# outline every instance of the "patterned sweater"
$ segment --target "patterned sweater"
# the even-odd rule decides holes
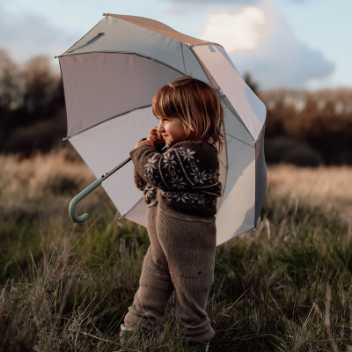
[[[137,188],[144,192],[144,198],[148,207],[157,204],[157,190],[159,190],[162,200],[166,206],[181,213],[204,217],[210,217],[216,214],[217,197],[222,195],[222,186],[219,180],[219,170],[218,153],[215,147],[207,142],[186,140],[175,143],[170,146],[165,145],[157,147],[153,147],[149,145],[141,145],[129,152],[135,167],[134,172],[134,178]]]

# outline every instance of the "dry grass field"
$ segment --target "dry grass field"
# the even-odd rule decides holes
[[[345,166],[341,167],[329,167],[323,166],[316,168],[299,168],[291,165],[284,164],[270,167],[268,171],[268,183],[275,194],[282,195],[286,195],[292,198],[310,205],[315,205],[320,206],[328,210],[335,207],[343,219],[352,225],[352,189],[351,185],[352,179],[352,167]]]
[[[0,201],[0,352],[19,352],[30,351],[53,352],[89,351],[106,352],[148,351],[153,352],[188,352],[184,346],[180,326],[175,317],[175,299],[173,295],[167,308],[164,333],[148,336],[134,335],[126,347],[121,346],[117,334],[118,328],[138,286],[141,265],[149,243],[145,229],[125,219],[116,219],[114,206],[101,188],[92,193],[80,206],[92,216],[84,225],[73,224],[67,214],[68,201],[94,178],[83,162],[77,162],[68,150],[59,150],[46,155],[38,154],[30,159],[22,160],[13,156],[0,156]],[[216,332],[210,351],[234,352],[241,351],[284,352],[288,351],[305,352],[352,351],[352,230],[341,219],[350,220],[352,191],[348,187],[352,172],[349,168],[298,169],[287,164],[269,168],[267,198],[258,228],[249,235],[240,236],[217,248],[215,279],[209,301],[208,312]]]
[[[73,160],[70,152],[66,149],[61,149],[45,155],[38,153],[33,157],[19,162],[20,159],[13,156],[0,156],[0,164],[2,168],[2,175],[0,179],[0,204],[6,204],[20,207],[24,200],[28,201],[43,200],[45,195],[53,193],[59,207],[68,200],[72,192],[85,186],[95,178],[84,163]],[[306,167],[302,168],[287,164],[281,164],[268,167],[268,186],[276,195],[284,195],[294,200],[302,202],[308,205],[318,205],[328,210],[335,208],[344,220],[352,224],[352,167],[345,166],[339,167],[329,167],[323,166],[315,168]],[[94,205],[103,194],[103,190],[98,190],[84,201]]]

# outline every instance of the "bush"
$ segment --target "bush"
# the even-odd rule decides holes
[[[298,166],[308,166],[313,167],[321,165],[324,161],[320,154],[305,142],[296,140],[292,138],[286,137],[278,137],[274,138],[265,140],[265,150],[266,160],[268,164],[272,163],[291,163]]]
[[[6,139],[1,148],[3,153],[19,153],[25,156],[29,156],[33,153],[39,151],[48,151],[60,142],[60,138],[64,135],[66,129],[65,122],[60,114],[44,121],[37,122],[30,126],[20,127],[14,130]]]

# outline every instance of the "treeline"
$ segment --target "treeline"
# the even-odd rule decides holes
[[[325,89],[313,92],[289,90],[262,92],[260,94],[268,109],[268,120],[266,128],[266,156],[269,163],[286,162],[302,165],[313,166],[322,164],[329,165],[352,165],[352,89],[339,89],[331,90]]]
[[[248,84],[255,90],[265,103],[268,110],[268,114],[265,138],[265,153],[268,164],[282,162],[313,166],[323,164],[352,164],[352,89],[323,90],[312,92],[293,90],[283,90],[261,91],[251,76],[247,74],[245,78]],[[66,117],[64,97],[61,78],[59,74],[54,72],[47,57],[39,56],[33,58],[22,65],[17,64],[4,50],[0,50],[0,153],[18,153],[24,156],[29,156],[35,151],[46,152],[57,146],[62,146],[61,139],[66,135]]]
[[[50,64],[49,57],[41,56],[34,57],[22,65],[17,64],[4,50],[0,50],[0,153],[18,153],[27,156],[36,150],[48,151],[57,144],[61,137],[65,136],[66,129],[64,99],[61,77],[55,73]]]

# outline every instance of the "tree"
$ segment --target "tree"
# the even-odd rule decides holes
[[[22,71],[24,82],[23,107],[25,112],[29,115],[36,118],[45,115],[49,112],[51,102],[57,88],[57,77],[52,72],[48,57],[44,56],[36,56],[28,61],[25,65],[23,71]]]
[[[246,72],[244,75],[244,79],[245,81],[248,85],[253,91],[257,96],[259,91],[258,83],[254,81],[252,77],[249,72]]]
[[[20,73],[16,64],[6,52],[6,51],[0,48],[0,108],[1,112],[13,110],[19,105],[21,96],[21,90]]]

